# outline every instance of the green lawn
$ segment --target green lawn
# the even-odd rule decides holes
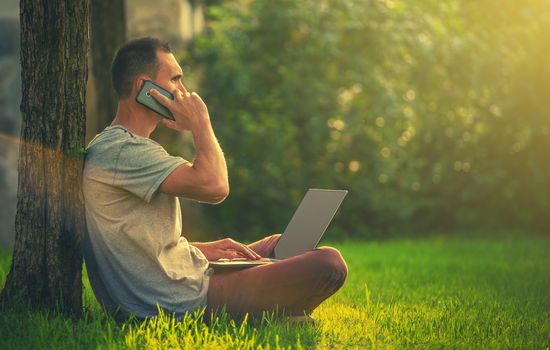
[[[237,324],[225,318],[207,327],[195,316],[177,324],[167,317],[161,317],[148,324],[116,326],[98,307],[85,280],[85,318],[76,325],[62,318],[34,314],[30,315],[0,314],[0,349],[47,348],[189,348],[225,348],[236,349],[259,348],[413,348],[522,348],[547,350],[550,345],[550,238],[513,235],[508,237],[462,238],[430,237],[421,239],[363,243],[355,242],[336,244],[347,260],[350,273],[343,289],[317,309],[313,315],[321,322],[316,326],[291,326],[266,317],[262,322]],[[0,281],[3,285],[8,268],[9,258],[5,252],[0,257]]]

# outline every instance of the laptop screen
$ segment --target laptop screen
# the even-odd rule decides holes
[[[309,189],[293,216],[274,250],[274,257],[278,259],[282,259],[296,255],[316,247],[339,207],[348,192],[347,190],[337,190]]]

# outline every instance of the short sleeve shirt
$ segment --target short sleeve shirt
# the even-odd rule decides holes
[[[162,146],[152,140],[135,135],[120,125],[108,127],[94,138],[88,146],[83,176],[83,191],[85,202],[87,225],[87,233],[84,243],[84,256],[91,286],[98,300],[110,311],[118,310],[125,314],[134,314],[139,317],[156,316],[158,308],[180,317],[186,312],[205,307],[209,280],[212,270],[208,268],[208,261],[202,253],[182,236],[181,211],[178,198],[158,191],[159,187],[166,177],[187,160],[169,155]]]

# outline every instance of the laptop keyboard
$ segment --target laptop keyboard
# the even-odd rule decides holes
[[[243,261],[262,262],[274,262],[279,261],[279,259],[265,258],[256,259],[238,258],[234,258],[230,259],[226,258],[221,258],[215,261],[220,262],[236,262]]]

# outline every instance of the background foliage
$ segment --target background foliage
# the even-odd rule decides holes
[[[515,228],[531,231],[544,231],[550,222],[549,172],[550,114],[545,102],[550,96],[550,41],[550,0],[420,1],[337,0],[325,1],[212,1],[207,11],[207,30],[183,57],[183,67],[200,77],[199,90],[207,103],[230,169],[231,195],[222,205],[205,209],[209,222],[241,239],[282,230],[307,188],[345,188],[350,192],[331,228],[331,237],[361,237],[383,235],[393,232],[426,232],[432,230],[462,230],[486,228]]]

